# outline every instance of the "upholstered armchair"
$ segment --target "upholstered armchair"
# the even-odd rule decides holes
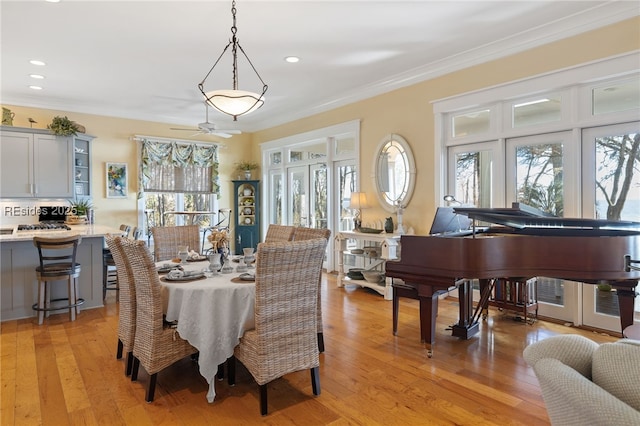
[[[552,424],[566,426],[574,425],[579,426],[589,425],[610,426],[640,425],[640,341],[625,339],[612,343],[598,344],[580,335],[561,335],[548,338],[530,345],[523,351],[524,358],[533,368],[540,384],[544,401]]]

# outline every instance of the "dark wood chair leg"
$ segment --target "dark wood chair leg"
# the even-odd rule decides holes
[[[119,339],[118,338],[117,351],[116,358],[119,359],[123,358],[122,357],[123,351],[123,344],[121,340]]]
[[[131,381],[136,381],[137,379],[140,362],[134,355],[133,357],[133,363],[131,377]]]
[[[155,373],[149,376],[149,382],[146,394],[146,401],[148,402],[152,402],[154,398],[155,388],[156,387],[157,373]]]
[[[231,356],[227,361],[228,377],[228,383],[231,387],[235,385],[236,365],[236,360],[235,356]]]
[[[259,385],[260,389],[260,397],[261,415],[265,417],[268,413],[267,402],[267,384]]]
[[[320,385],[319,368],[320,367],[315,367],[310,370],[311,376],[313,394],[316,395],[320,395],[321,391]]]
[[[319,332],[318,334],[317,332],[318,349],[320,353],[323,353],[325,350],[323,334],[323,332]]]
[[[216,375],[216,378],[220,381],[222,381],[224,378],[224,364],[220,364],[219,363],[218,368]]]
[[[125,374],[126,376],[130,376],[132,374],[133,362],[134,358],[132,353],[131,351],[127,353],[125,370]]]

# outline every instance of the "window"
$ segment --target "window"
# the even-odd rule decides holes
[[[587,64],[434,102],[438,145],[445,167],[440,173],[443,183],[439,199],[450,193],[461,203],[480,207],[508,207],[513,202],[521,202],[557,216],[607,219],[612,220],[638,220],[640,161],[636,153],[640,151],[640,128],[637,121],[640,113],[640,52]],[[615,309],[609,311],[598,305],[596,286],[542,277],[538,281],[539,315],[616,331],[619,327]],[[640,303],[635,314],[640,318]]]
[[[215,211],[215,196],[219,193],[218,170],[218,152],[217,145],[202,145],[191,143],[165,142],[143,139],[141,149],[141,178],[140,187],[142,191],[141,195],[144,200],[144,207],[149,216],[148,221],[151,226],[165,226],[180,225],[185,223],[185,219],[178,215],[170,215],[165,213],[172,211]],[[198,221],[206,226],[211,222],[211,216],[202,216]]]

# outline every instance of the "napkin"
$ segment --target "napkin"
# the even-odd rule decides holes
[[[184,272],[180,270],[176,269],[172,269],[167,275],[167,277],[170,279],[178,279],[184,277]]]

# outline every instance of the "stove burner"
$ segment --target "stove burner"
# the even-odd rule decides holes
[[[17,230],[20,231],[29,231],[50,230],[71,230],[70,227],[62,223],[53,223],[41,222],[41,223],[21,225],[18,225]]]

